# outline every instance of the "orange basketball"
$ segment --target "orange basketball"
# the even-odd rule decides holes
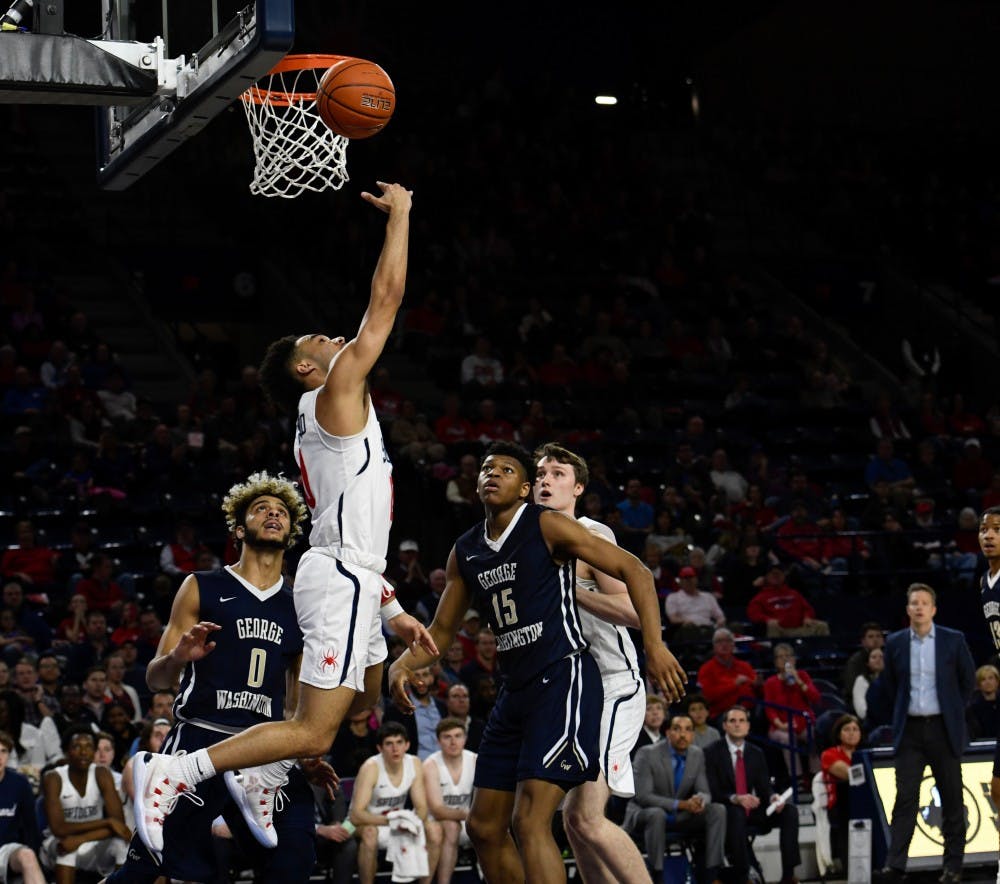
[[[324,122],[335,133],[351,139],[367,138],[379,132],[389,121],[395,108],[395,92],[390,78],[380,66],[372,62],[354,58],[347,58],[336,63],[326,71],[320,82],[316,98],[317,111]]]

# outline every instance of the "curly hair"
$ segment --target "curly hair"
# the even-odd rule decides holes
[[[300,493],[294,484],[280,475],[275,477],[270,475],[265,471],[260,471],[249,476],[246,482],[237,484],[231,487],[223,501],[221,508],[225,515],[228,529],[233,533],[238,526],[245,526],[246,513],[251,503],[263,495],[272,496],[282,501],[289,513],[291,526],[286,548],[292,548],[302,532],[301,525],[307,515],[307,509]]]
[[[274,404],[293,414],[297,411],[299,401],[304,389],[292,372],[292,362],[296,353],[298,337],[294,335],[288,335],[274,341],[268,346],[259,368],[260,384],[266,395]]]

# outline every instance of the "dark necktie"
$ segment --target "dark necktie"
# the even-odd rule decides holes
[[[675,798],[678,794],[680,789],[680,785],[683,777],[685,766],[686,757],[677,753],[674,757],[675,761],[674,778],[674,792]]]
[[[745,763],[742,749],[736,749],[735,776],[735,781],[736,793],[741,796],[749,793]],[[744,808],[746,814],[749,815],[749,809]]]

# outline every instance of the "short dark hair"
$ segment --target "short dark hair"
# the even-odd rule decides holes
[[[401,723],[397,721],[388,721],[381,725],[376,733],[376,744],[381,747],[385,739],[396,736],[400,736],[409,742],[409,734],[405,726]]]
[[[0,729],[0,744],[8,749],[9,753],[14,751],[14,741],[10,734]]]
[[[535,466],[541,459],[550,459],[573,468],[575,481],[586,487],[589,481],[589,470],[586,461],[579,455],[562,446],[555,443],[547,443],[535,449],[534,456]]]
[[[509,457],[517,461],[521,465],[524,472],[525,480],[528,484],[533,484],[536,471],[535,465],[529,452],[522,446],[516,443],[499,440],[492,443],[485,452],[482,463],[487,458],[494,455]]]
[[[861,723],[858,717],[849,713],[845,713],[835,721],[831,730],[831,739],[834,746],[840,743],[841,731],[849,723],[854,723],[861,727]]]
[[[988,516],[1000,516],[1000,506],[993,506],[988,508],[983,511],[980,517],[980,522]]]
[[[749,711],[744,706],[736,704],[727,708],[723,714],[722,719],[723,722],[727,722],[731,713],[734,711],[738,711],[742,714],[749,720]]]
[[[292,362],[297,349],[298,336],[287,335],[272,342],[268,347],[259,367],[260,385],[268,399],[281,408],[293,414],[297,411],[298,402],[304,390],[302,386],[292,374]]]
[[[907,604],[911,599],[912,594],[916,592],[923,592],[929,594],[932,599],[932,603],[936,604],[936,593],[934,589],[927,584],[920,582],[916,582],[909,585],[906,592]]]
[[[883,627],[878,621],[867,621],[861,624],[860,633],[862,637],[870,631],[876,631],[883,632]]]
[[[89,724],[81,723],[70,726],[63,734],[60,745],[64,752],[68,750],[72,743],[73,738],[81,735],[90,737],[93,741],[96,749],[97,740],[95,732]]]
[[[672,713],[667,724],[667,729],[671,728],[676,720],[682,718],[689,720],[693,724],[693,720],[689,714],[685,711]]]
[[[685,709],[690,710],[690,707],[695,704],[699,704],[704,705],[707,709],[708,703],[706,699],[702,694],[696,693],[692,693],[687,696],[685,705]]]

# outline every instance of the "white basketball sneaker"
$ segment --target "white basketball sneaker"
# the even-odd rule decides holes
[[[254,838],[264,847],[273,848],[278,844],[278,837],[274,825],[275,799],[283,799],[281,787],[287,781],[287,777],[276,787],[265,782],[260,766],[243,769],[240,773],[228,771],[223,775],[228,791],[236,803]]]
[[[145,752],[140,752],[134,757],[133,780],[135,795],[135,809],[136,830],[145,846],[158,857],[162,853],[164,840],[163,829],[166,816],[173,810],[179,797],[185,797],[199,805],[205,804],[194,792],[194,787],[182,782],[174,768],[175,759],[170,756]]]

